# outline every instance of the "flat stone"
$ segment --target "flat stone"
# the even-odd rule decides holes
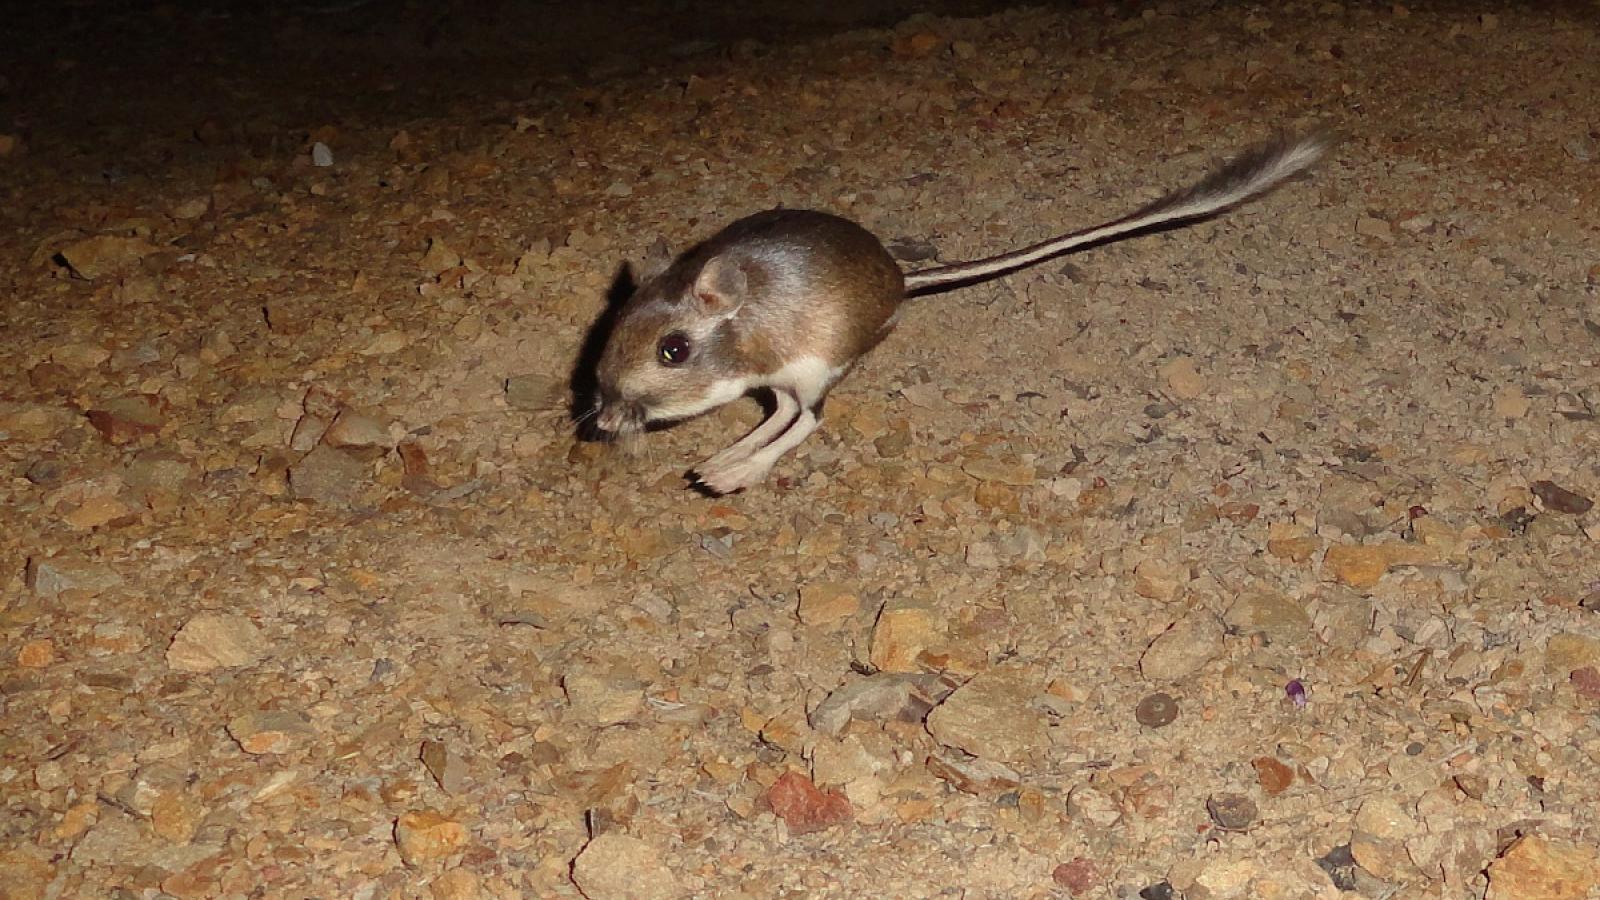
[[[593,839],[575,859],[572,869],[572,880],[586,900],[671,900],[685,895],[674,873],[666,866],[659,851],[649,843],[616,831],[608,831]]]
[[[507,403],[513,408],[528,411],[541,411],[555,407],[561,402],[565,387],[561,380],[547,375],[531,373],[512,376],[507,380],[505,390]]]
[[[1546,644],[1545,657],[1546,671],[1560,677],[1567,677],[1572,671],[1585,667],[1600,667],[1600,638],[1573,632],[1563,632],[1552,636]]]
[[[299,712],[283,710],[250,712],[233,718],[227,725],[228,732],[245,752],[254,755],[280,755],[294,750],[316,733],[305,716]]]
[[[1529,488],[1537,496],[1546,508],[1553,511],[1571,515],[1581,515],[1588,512],[1593,506],[1593,499],[1546,480],[1534,482]]]
[[[1486,900],[1586,900],[1600,885],[1600,860],[1594,845],[1554,840],[1537,835],[1529,835],[1518,840],[1488,867],[1489,885]]]
[[[881,672],[848,682],[831,692],[808,717],[813,729],[828,735],[838,735],[852,719],[871,722],[919,722],[952,691],[952,686],[936,675],[928,674],[913,675]]]
[[[123,584],[121,576],[109,566],[73,556],[62,556],[50,558],[33,557],[28,560],[25,576],[26,583],[39,597],[54,598],[67,591],[77,591],[93,596]]]
[[[155,247],[142,238],[112,235],[99,235],[74,242],[61,250],[60,256],[75,274],[84,279],[94,280],[132,268],[144,257],[155,251]]]
[[[893,601],[881,611],[873,630],[870,649],[870,660],[874,667],[885,672],[913,673],[922,671],[918,658],[936,639],[932,610],[925,605],[910,601]]]
[[[1416,871],[1405,845],[1406,841],[1420,832],[1420,827],[1414,818],[1401,808],[1396,800],[1383,796],[1376,796],[1366,800],[1358,812],[1354,824],[1354,832],[1350,844],[1352,854],[1361,868],[1379,879],[1394,881],[1415,877]]]
[[[1403,565],[1419,565],[1437,561],[1437,553],[1428,547],[1396,542],[1369,545],[1335,544],[1329,547],[1323,562],[1323,574],[1349,586],[1363,589],[1375,586],[1389,569]]]
[[[1140,659],[1140,671],[1148,678],[1159,681],[1179,680],[1196,672],[1222,653],[1224,629],[1221,622],[1212,614],[1197,610],[1179,621],[1153,641]]]
[[[1236,631],[1248,634],[1260,633],[1278,641],[1294,641],[1310,636],[1311,619],[1300,604],[1281,594],[1259,592],[1243,595],[1230,607],[1224,618],[1225,624]]]
[[[1207,389],[1207,383],[1204,377],[1198,373],[1193,359],[1188,357],[1178,357],[1160,366],[1158,372],[1168,391],[1175,397],[1182,399],[1194,399],[1204,394]]]
[[[461,823],[436,811],[427,809],[407,811],[398,817],[394,831],[394,838],[402,860],[409,866],[416,867],[450,856],[466,843],[468,833]]]
[[[643,707],[644,699],[642,686],[632,679],[610,673],[580,671],[567,674],[563,679],[563,687],[568,699],[570,714],[577,720],[593,727],[604,727],[619,724],[633,720]]]
[[[327,446],[318,446],[288,470],[289,485],[294,497],[337,506],[353,506],[368,478],[368,466],[351,455]]]
[[[145,436],[159,433],[165,421],[163,403],[160,398],[150,395],[136,395],[130,397],[116,398],[88,412],[85,417],[108,444],[121,445],[134,442]]]
[[[165,656],[169,667],[179,672],[202,673],[216,669],[252,665],[260,660],[266,652],[267,644],[258,627],[246,617],[230,614],[208,613],[194,616],[177,632]]]
[[[927,717],[927,729],[941,744],[959,749],[978,757],[1014,765],[1029,763],[1050,744],[1043,713],[1031,703],[1039,692],[1030,673],[1013,669],[998,669],[978,674],[950,695]]]
[[[859,595],[847,586],[837,582],[815,582],[801,589],[797,612],[798,617],[802,623],[809,625],[827,625],[849,618],[859,611],[861,603]]]

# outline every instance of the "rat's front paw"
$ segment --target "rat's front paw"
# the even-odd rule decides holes
[[[756,485],[763,481],[770,470],[770,465],[750,456],[724,463],[716,457],[697,467],[694,473],[699,484],[716,494],[727,494]]]

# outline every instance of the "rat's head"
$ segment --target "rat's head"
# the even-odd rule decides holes
[[[643,284],[620,311],[597,367],[596,426],[609,433],[626,434],[642,430],[647,423],[691,417],[731,401],[743,392],[738,372],[732,370],[727,324],[741,308],[748,286],[745,268],[737,262],[716,256],[702,262],[686,259]]]

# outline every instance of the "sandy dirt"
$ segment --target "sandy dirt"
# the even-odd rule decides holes
[[[800,5],[778,14],[697,13],[693,5],[329,4],[57,5],[14,17],[0,76],[0,518],[0,897],[1175,898],[1581,898],[1600,893],[1600,425],[1600,9],[1591,2],[1544,6],[1161,2],[1008,10],[950,3],[927,15],[890,1],[848,15]],[[749,400],[626,446],[577,439],[568,405],[587,334],[656,240],[681,250],[739,215],[777,205],[831,209],[869,226],[911,267],[978,257],[1127,212],[1273,131],[1324,125],[1347,137],[1314,174],[1220,219],[1089,250],[990,283],[916,301],[894,334],[833,393],[823,428],[757,489],[715,500],[688,490],[684,472],[759,420]]]

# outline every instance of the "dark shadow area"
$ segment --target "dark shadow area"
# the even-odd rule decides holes
[[[592,415],[598,390],[597,367],[622,309],[639,287],[632,265],[624,261],[619,267],[605,296],[605,307],[585,335],[579,354],[569,378],[569,415],[576,428],[578,439],[585,441],[609,441],[611,436],[597,428]]]

